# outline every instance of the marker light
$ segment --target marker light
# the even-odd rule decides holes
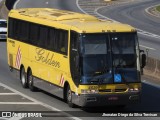
[[[127,91],[132,92],[139,92],[140,91],[139,88],[129,88],[129,90]]]

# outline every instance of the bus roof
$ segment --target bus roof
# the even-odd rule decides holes
[[[47,8],[26,8],[22,9],[19,9],[11,10],[10,14],[9,12],[9,17],[10,17],[23,20],[32,22],[42,24],[42,25],[53,26],[57,28],[71,30],[81,33],[93,33],[110,32],[131,32],[135,31],[135,28],[134,28],[129,25],[116,22],[107,20],[99,20],[99,19],[95,17],[90,15],[84,14],[68,11],[55,9]]]

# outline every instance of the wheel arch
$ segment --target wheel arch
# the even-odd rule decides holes
[[[23,64],[22,64],[21,63],[20,70],[25,67],[24,66]]]

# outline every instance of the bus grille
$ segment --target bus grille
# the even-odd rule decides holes
[[[128,89],[115,89],[115,92],[124,92]]]
[[[99,92],[109,92],[107,93],[112,92],[116,92],[114,93],[119,92],[124,92],[128,89],[102,89],[104,90],[99,90]]]
[[[109,89],[105,89],[103,90],[99,90],[99,92],[111,92],[113,90]]]

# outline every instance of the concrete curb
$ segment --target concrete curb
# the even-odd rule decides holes
[[[156,5],[146,8],[145,11],[147,13],[150,15],[160,18],[160,12],[156,10],[156,7],[160,5],[159,3],[158,5]]]
[[[147,64],[144,69],[144,75],[150,76],[156,78],[160,79],[160,60],[149,57],[147,57]]]
[[[160,60],[149,57],[147,59],[147,64],[144,70],[144,75],[150,76],[156,78],[160,79]],[[156,5],[152,6],[148,8],[145,9],[145,12],[152,16],[159,17],[160,19],[160,12],[158,12],[155,8],[159,5]]]

